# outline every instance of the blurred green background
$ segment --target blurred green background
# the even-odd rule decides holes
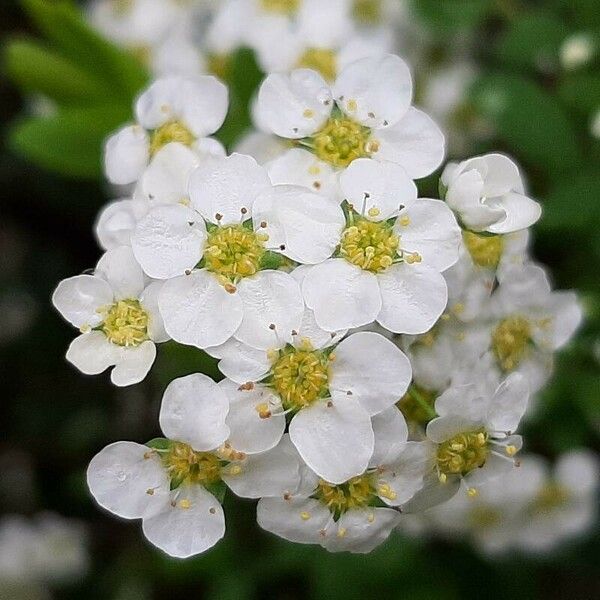
[[[160,347],[158,363],[147,380],[131,389],[112,388],[106,375],[85,378],[65,362],[64,353],[74,333],[51,308],[49,298],[58,280],[93,267],[100,254],[91,229],[98,209],[111,198],[101,176],[101,143],[106,134],[130,117],[131,101],[148,76],[136,61],[92,34],[66,3],[35,0],[20,3],[4,0],[0,9],[3,42],[0,151],[0,354],[3,399],[0,408],[4,432],[0,444],[0,512],[31,515],[44,508],[87,521],[90,532],[91,569],[79,580],[53,590],[54,598],[151,599],[155,598],[274,599],[323,598],[350,600],[356,598],[460,599],[465,598],[600,598],[600,535],[597,531],[546,559],[507,558],[490,560],[479,557],[469,546],[392,537],[382,548],[368,556],[330,555],[322,549],[289,544],[261,532],[254,522],[254,502],[226,499],[227,538],[204,556],[184,562],[171,561],[145,543],[138,524],[118,521],[95,508],[85,488],[84,472],[90,458],[107,443],[124,438],[142,442],[157,435],[158,403],[166,382],[185,373],[215,368],[203,353],[166,344]],[[550,268],[556,287],[579,289],[587,312],[586,323],[575,340],[560,356],[552,383],[543,393],[539,409],[524,429],[526,449],[553,458],[564,450],[584,446],[600,450],[600,44],[600,3],[596,0],[420,0],[413,2],[413,14],[428,35],[415,66],[418,95],[426,89],[428,76],[454,61],[466,58],[478,73],[448,123],[466,138],[457,158],[494,149],[512,154],[528,176],[531,195],[543,203],[545,214],[534,230],[533,254]],[[250,51],[242,50],[235,55],[228,76],[232,97],[231,110],[220,138],[230,147],[250,124],[246,105],[261,77]],[[595,53],[584,65],[566,67],[560,55],[566,40],[583,33],[596,42]],[[434,176],[418,183],[424,195],[436,194],[437,180]],[[51,110],[40,94],[56,103]]]

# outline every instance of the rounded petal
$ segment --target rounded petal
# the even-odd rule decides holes
[[[381,310],[381,296],[376,276],[372,273],[350,263],[343,259],[331,259],[313,267],[307,272],[302,285],[302,290],[307,306],[313,310],[317,324],[322,328],[329,331],[359,327],[373,322]]]
[[[139,220],[146,212],[147,206],[144,201],[132,200],[119,200],[110,203],[103,208],[99,214],[95,226],[95,234],[102,249],[107,250],[123,245],[130,245],[131,236]]]
[[[261,115],[264,126],[280,137],[295,139],[299,139],[310,135],[322,127],[328,118],[333,106],[332,94],[327,84],[317,72],[309,69],[297,69],[288,74],[282,73],[272,73],[266,77],[259,90],[258,101],[258,109]]]
[[[233,338],[221,345],[206,349],[207,354],[219,359],[219,369],[224,376],[239,384],[258,381],[262,379],[270,370],[271,364],[266,352],[249,346]]]
[[[284,255],[301,264],[315,264],[323,261],[330,257],[339,243],[345,223],[344,212],[337,202],[322,197],[299,186],[285,185],[278,185],[266,191],[257,198],[253,211],[253,218],[255,229],[259,229],[261,223],[266,223],[266,228],[262,229],[269,237],[268,246],[279,251]]]
[[[301,409],[293,418],[289,427],[290,438],[305,462],[314,472],[327,481],[336,484],[342,483],[365,472],[374,449],[374,435],[369,416],[357,400],[347,397],[332,401],[318,401],[306,408]]]
[[[401,411],[393,406],[371,418],[375,439],[374,451],[369,466],[376,467],[389,464],[404,450],[408,437],[408,427],[405,419]]]
[[[143,172],[149,160],[149,140],[146,131],[138,125],[126,127],[110,137],[105,144],[104,161],[105,174],[112,183],[119,185],[124,185],[136,182]]]
[[[497,207],[501,207],[505,213],[505,217],[489,226],[487,230],[493,233],[502,234],[506,234],[525,229],[531,226],[538,221],[542,213],[542,209],[539,203],[524,195],[512,192],[507,194],[489,203]]]
[[[87,485],[96,502],[105,509],[120,517],[128,519],[141,518],[154,513],[161,508],[169,495],[169,478],[159,456],[146,446],[132,442],[123,441],[108,445],[93,458],[87,469]]]
[[[242,321],[244,310],[239,294],[230,294],[219,283],[215,276],[203,269],[187,275],[168,280],[164,285],[159,295],[159,306],[167,333],[175,340],[181,343],[203,348],[220,345],[232,337]]]
[[[110,343],[103,332],[99,331],[90,331],[92,332],[82,334],[72,341],[67,351],[66,356],[67,360],[82,372],[87,375],[95,375],[101,373],[109,367],[116,364],[120,358],[120,347]]]
[[[421,334],[427,332],[435,323],[446,307],[447,301],[447,285],[444,278],[438,271],[428,267],[401,263],[393,266],[381,273],[377,277],[381,291],[382,307],[377,320],[383,327],[395,333]]]
[[[254,202],[257,196],[270,188],[271,184],[266,170],[255,161],[252,157],[239,154],[233,154],[226,158],[208,157],[195,169],[190,178],[189,189],[190,199],[194,208],[200,212],[204,218],[211,222],[222,225],[237,224],[241,221],[251,217]]]
[[[472,419],[456,415],[450,415],[443,417],[436,417],[427,424],[426,433],[428,439],[437,444],[441,443],[460,433],[467,431],[471,431],[482,425],[481,421],[477,421]]]
[[[156,347],[153,341],[147,340],[138,346],[129,348],[121,348],[119,359],[116,364],[111,373],[111,380],[114,385],[121,387],[136,384],[143,380],[151,368],[156,356]]]
[[[525,412],[529,398],[529,385],[527,379],[519,373],[512,373],[498,387],[490,401],[487,418],[488,426],[490,430],[512,432],[516,430],[522,417]]]
[[[148,335],[152,341],[156,343],[168,341],[170,339],[164,327],[164,323],[158,305],[158,298],[164,282],[156,281],[148,285],[142,293],[139,299],[141,304],[148,316]]]
[[[139,222],[131,239],[133,253],[146,274],[157,279],[166,279],[180,275],[196,266],[202,258],[206,236],[206,226],[201,217],[194,211],[182,205],[165,205],[154,208]]]
[[[572,490],[575,490],[578,496],[593,493],[598,488],[599,480],[599,465],[597,456],[591,451],[587,449],[580,449],[567,452],[560,457],[555,467],[555,478],[561,484]]]
[[[522,180],[518,167],[509,157],[498,153],[491,153],[467,161],[463,164],[465,169],[474,168],[478,169],[484,177],[485,182],[482,195],[488,198],[503,195],[512,191],[522,194],[524,192]],[[479,163],[485,163],[484,167]]]
[[[166,503],[162,511],[148,518],[144,518],[142,527],[145,537],[152,543],[170,556],[178,558],[187,558],[201,553],[212,547],[225,535],[225,520],[223,510],[217,499],[200,485],[182,486],[172,493],[173,502]]]
[[[159,417],[160,427],[166,437],[170,439],[190,444],[196,451],[206,451],[214,449],[221,445],[227,438],[230,432],[229,427],[225,424],[229,408],[229,403],[223,390],[209,377],[200,372],[172,380],[165,390],[162,401]]]
[[[180,117],[183,122],[198,138],[207,136],[217,131],[224,122],[228,109],[228,88],[214,76],[205,75],[196,77],[192,79],[186,79],[181,83],[179,91],[180,97]]]
[[[249,454],[261,453],[274,448],[279,442],[284,432],[286,423],[282,410],[280,399],[268,388],[259,384],[250,389],[244,389],[234,382],[226,379],[217,384],[229,400],[229,410],[226,421],[230,429],[229,442],[235,450]],[[271,413],[269,417],[261,416],[261,410],[265,404]]]
[[[120,246],[106,252],[100,259],[96,267],[95,274],[103,278],[108,282],[112,289],[115,300],[128,299],[137,299],[143,291],[145,283],[144,273],[136,260],[131,248],[128,246]]]
[[[141,93],[136,102],[135,107],[136,118],[143,127],[149,130],[153,130],[170,121],[178,120],[179,98],[180,94],[179,87],[183,81],[183,77],[164,77],[154,81],[148,88]]]
[[[414,179],[427,176],[438,168],[443,160],[445,152],[445,140],[442,132],[429,116],[415,108],[411,107],[403,118],[391,128],[374,132],[374,137],[380,144],[378,152],[373,157],[378,160],[387,160],[399,164],[404,167],[409,176]]]
[[[377,161],[370,159],[356,159],[340,174],[340,185],[344,198],[348,201],[368,219],[375,221],[383,221],[398,214],[399,210],[404,207],[410,207],[417,200],[417,188],[402,166],[388,161]]]
[[[403,250],[420,253],[424,264],[443,272],[458,261],[461,239],[461,231],[452,211],[444,201],[428,199],[420,199],[411,206],[401,211],[400,218],[396,221],[395,230],[400,237],[400,243]]]
[[[300,326],[304,309],[304,305],[300,288],[296,281],[288,274],[280,271],[265,270],[241,280],[237,287],[239,296],[243,304],[243,318],[241,324],[235,333],[235,338],[253,348],[265,350],[274,347],[279,347],[282,341],[292,341],[292,331],[297,331]]]
[[[88,275],[79,275],[61,281],[54,292],[52,298],[53,305],[69,323],[78,328],[87,327],[94,327],[102,323],[102,315],[98,312],[99,308],[104,307],[113,303],[113,292],[109,284],[99,277]]]
[[[368,57],[355,61],[342,70],[334,85],[334,96],[339,107],[350,117],[365,126],[378,129],[392,126],[401,119],[409,108],[412,98],[412,81],[410,71],[405,62],[396,55],[388,54],[381,57]]]
[[[329,386],[333,399],[344,402],[350,394],[372,416],[391,406],[403,396],[411,382],[412,372],[410,362],[403,352],[393,343],[380,334],[372,332],[359,332],[351,335],[338,344],[334,351],[335,359],[332,365]]]

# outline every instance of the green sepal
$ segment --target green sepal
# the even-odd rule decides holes
[[[275,252],[270,251],[266,251],[262,257],[260,263],[260,270],[267,269],[277,270],[282,266],[284,261],[282,255]]]
[[[440,199],[445,201],[448,188],[442,181],[441,177],[438,182],[438,191]]]
[[[205,489],[210,493],[217,499],[220,504],[224,504],[223,503],[227,489],[226,485],[223,481],[219,481],[214,483],[205,485]]]
[[[169,450],[172,444],[171,440],[165,438],[157,437],[147,442],[145,445],[152,449],[161,450]]]
[[[175,477],[171,477],[170,486],[170,490],[172,491],[176,489],[185,481],[185,477],[181,477],[177,478]]]

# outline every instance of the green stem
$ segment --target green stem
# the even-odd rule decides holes
[[[435,411],[423,397],[415,388],[414,386],[411,386],[409,390],[410,395],[417,404],[425,411],[427,415],[433,419],[437,416]]]

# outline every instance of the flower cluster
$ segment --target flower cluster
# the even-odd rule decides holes
[[[217,359],[224,378],[217,383],[201,372],[171,381],[164,392],[159,418],[163,436],[145,443],[115,442],[91,460],[86,479],[99,505],[125,519],[140,519],[147,539],[173,557],[189,557],[211,548],[225,533],[224,493],[258,499],[257,521],[265,529],[293,542],[319,544],[331,551],[369,552],[407,517],[437,505],[449,506],[454,496],[476,499],[514,474],[522,438],[515,434],[530,399],[548,377],[553,353],[571,338],[581,319],[581,309],[571,292],[552,292],[544,271],[527,257],[527,230],[541,215],[540,205],[527,196],[518,167],[505,155],[490,154],[447,166],[440,180],[441,198],[420,198],[414,180],[432,174],[444,161],[444,136],[430,117],[412,105],[413,81],[405,61],[369,43],[369,55],[346,54],[347,32],[359,28],[346,1],[326,3],[262,0],[224,2],[210,25],[233,34],[233,16],[247,15],[243,34],[268,74],[259,89],[253,110],[257,129],[238,152],[228,153],[214,137],[227,115],[227,87],[212,75],[169,73],[155,80],[137,99],[134,121],[107,139],[104,168],[110,182],[124,186],[126,197],[106,205],[97,219],[96,236],[105,252],[94,271],[61,281],[52,299],[58,311],[81,332],[67,351],[67,359],[87,375],[112,367],[112,383],[123,387],[143,380],[153,364],[157,346],[166,341],[197,347]],[[326,46],[315,47],[312,35],[330,35]],[[131,2],[125,8],[130,18],[143,2]],[[364,26],[360,35],[379,35],[380,29]]]

